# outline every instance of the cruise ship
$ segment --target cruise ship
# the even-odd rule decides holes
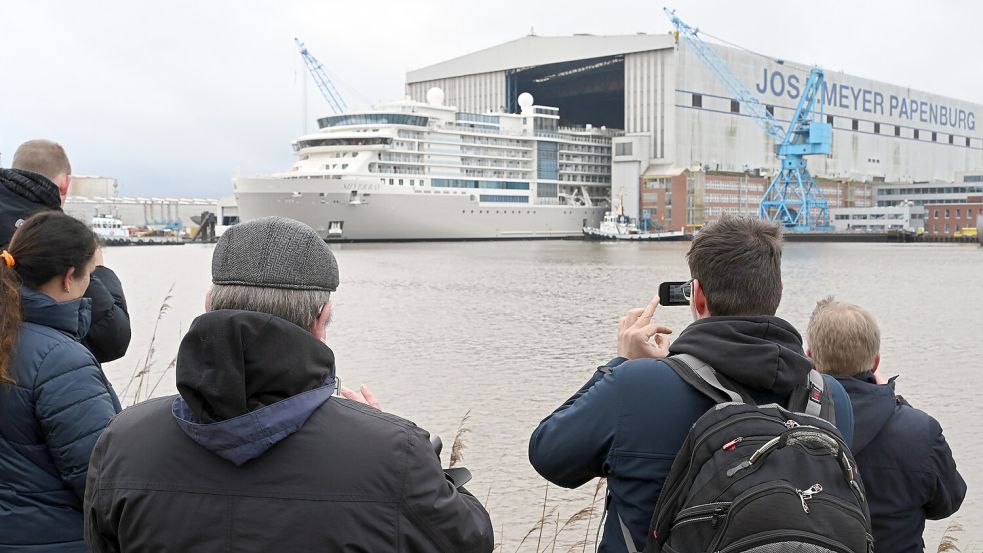
[[[530,93],[519,94],[520,113],[466,113],[444,103],[444,92],[433,87],[424,102],[404,100],[361,111],[320,118],[317,132],[300,137],[292,144],[298,159],[287,172],[259,178],[236,177],[234,187],[241,221],[271,215],[287,217],[307,223],[327,240],[355,241],[442,240],[558,238],[580,236],[584,227],[596,227],[610,208],[612,138],[623,133],[606,127],[561,127],[558,108],[535,105]]]

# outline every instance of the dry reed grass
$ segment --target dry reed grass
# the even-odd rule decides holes
[[[172,284],[165,295],[159,308],[157,317],[146,354],[142,363],[138,360],[130,378],[120,394],[120,398],[125,398],[132,387],[136,385],[131,401],[127,406],[131,406],[151,398],[167,373],[176,366],[176,355],[152,385],[150,381],[151,369],[155,366],[156,341],[160,324],[162,320],[171,307],[170,301],[173,297],[174,284]]]

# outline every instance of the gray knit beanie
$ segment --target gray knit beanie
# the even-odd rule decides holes
[[[336,260],[327,244],[312,228],[295,220],[278,217],[265,217],[237,224],[227,229],[219,240],[214,250],[212,262],[212,282],[219,285],[240,285],[272,288],[335,291],[339,283],[339,274]]]

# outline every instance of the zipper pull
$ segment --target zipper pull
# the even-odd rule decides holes
[[[812,511],[809,509],[807,502],[814,495],[821,492],[823,488],[818,482],[806,490],[796,490],[796,491],[800,497],[800,499],[804,512],[808,514]]]
[[[785,424],[786,428],[791,429],[799,426],[799,424],[795,421],[790,419],[785,422]]]
[[[737,437],[724,445],[722,448],[723,451],[734,451],[739,443],[744,441],[744,437]]]

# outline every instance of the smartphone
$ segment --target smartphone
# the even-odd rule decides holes
[[[662,282],[659,287],[659,291],[660,305],[665,306],[687,306],[690,304],[683,292],[683,288],[688,284],[685,280],[678,282]]]

